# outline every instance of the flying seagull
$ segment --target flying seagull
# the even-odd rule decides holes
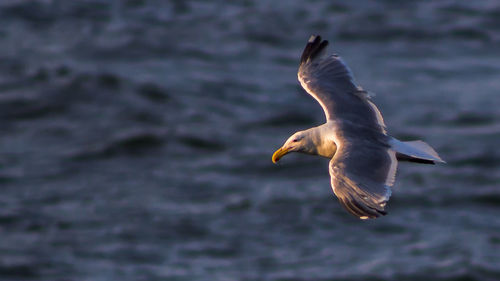
[[[433,148],[421,140],[404,142],[388,135],[381,113],[371,100],[367,92],[355,84],[352,73],[339,56],[335,54],[327,56],[323,55],[329,42],[314,34],[309,40],[301,56],[298,77],[300,84],[322,107],[326,116],[326,123],[294,134],[271,156],[274,164],[282,157],[291,152],[297,152],[330,158],[329,169],[332,189],[342,205],[348,212],[361,219],[372,219],[386,214],[385,207],[391,193],[391,187],[394,183],[398,161],[406,161],[429,164],[444,163]]]

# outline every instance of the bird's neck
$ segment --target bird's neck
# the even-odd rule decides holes
[[[319,155],[331,159],[335,154],[337,148],[333,139],[333,129],[330,123],[326,123],[324,124],[307,130],[309,136],[307,137],[310,139],[310,143],[313,148],[305,152],[309,154]]]

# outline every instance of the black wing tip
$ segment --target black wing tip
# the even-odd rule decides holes
[[[374,219],[383,216],[387,215],[387,212],[385,210],[381,210],[369,207],[362,204],[361,204],[355,200],[343,199],[344,200],[340,200],[341,205],[350,213],[358,218],[363,220],[370,219]]]
[[[300,63],[302,64],[308,61],[313,59],[325,49],[328,44],[328,40],[322,40],[321,36],[319,35],[311,35],[305,47],[301,57]]]
[[[371,212],[368,214],[362,216],[358,216],[359,219],[364,220],[369,219],[373,219],[378,218],[382,216],[386,216],[388,212],[380,210],[375,210],[375,208],[373,213]]]
[[[320,35],[316,35],[315,34],[311,35],[308,41],[308,43],[313,43],[317,40],[321,40],[321,36]]]

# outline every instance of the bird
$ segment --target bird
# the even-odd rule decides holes
[[[324,124],[305,130],[294,133],[272,156],[272,162],[276,163],[285,155],[292,152],[321,156],[331,159],[329,163],[329,172],[333,191],[342,206],[350,213],[360,219],[374,219],[388,214],[385,209],[391,194],[391,188],[394,184],[398,161],[406,161],[426,164],[445,163],[434,149],[422,140],[410,141],[401,141],[389,135],[381,113],[371,99],[371,95],[361,87],[356,84],[351,71],[338,54],[326,55],[328,41],[323,39],[318,35],[311,35],[301,55],[298,73],[298,79],[303,89],[319,103],[325,114],[326,120]]]

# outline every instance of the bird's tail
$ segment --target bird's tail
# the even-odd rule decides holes
[[[401,161],[405,161],[421,163],[429,164],[442,163],[447,163],[442,160],[434,149],[429,145],[421,140],[404,142],[398,140],[393,137],[389,142],[393,150],[395,150],[397,159]]]

